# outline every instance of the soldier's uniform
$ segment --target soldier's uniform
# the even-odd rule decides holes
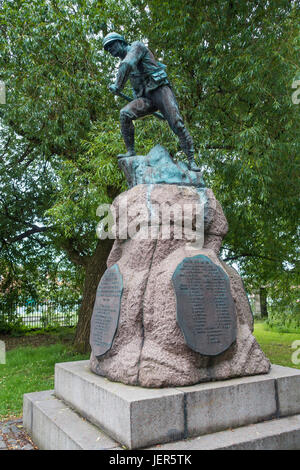
[[[156,61],[151,51],[141,41],[135,41],[129,47],[126,56],[122,61],[119,68],[115,84],[119,91],[122,89],[129,77],[134,93],[134,100],[125,106],[120,113],[121,130],[128,151],[134,153],[134,127],[132,121],[139,118],[153,113],[158,110],[162,113],[173,131],[179,138],[181,146],[190,161],[194,161],[194,151],[193,140],[185,126],[179,111],[175,96],[170,86],[164,65]]]

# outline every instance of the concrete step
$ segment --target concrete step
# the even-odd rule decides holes
[[[29,393],[24,395],[24,408],[23,421],[25,429],[32,437],[39,449],[58,450],[124,450],[121,446],[92,424],[81,417],[73,410],[60,400],[55,397],[53,391]],[[300,450],[300,414],[290,417],[272,420],[206,435],[142,449],[146,450],[171,451],[176,450],[182,451],[197,450]]]
[[[54,390],[37,392],[24,395],[23,404],[23,423],[24,427],[31,436],[38,448],[44,450],[98,450],[121,449],[120,445],[106,435],[98,428],[80,416],[60,400],[54,396]]]
[[[250,425],[194,438],[152,447],[149,449],[163,451],[183,450],[181,451],[200,450],[300,450],[300,414],[297,415]]]
[[[114,439],[130,449],[143,448],[156,444],[161,444],[197,436],[211,434],[231,428],[235,428],[300,413],[300,370],[273,365],[271,371],[267,374],[199,384],[194,386],[160,389],[149,389],[112,382],[91,372],[88,361],[73,362],[56,364],[55,371],[55,394],[79,413],[97,426]]]

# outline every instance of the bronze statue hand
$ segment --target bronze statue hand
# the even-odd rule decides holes
[[[117,94],[119,93],[119,89],[118,88],[115,84],[111,84],[110,86],[109,84],[109,89],[113,94]]]

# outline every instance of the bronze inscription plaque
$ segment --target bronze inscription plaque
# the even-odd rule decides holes
[[[177,321],[182,331],[187,345],[195,351],[203,355],[214,356],[224,352],[236,340],[236,317],[234,301],[231,294],[229,280],[227,274],[207,257],[203,255],[197,255],[197,256],[186,258],[177,266],[172,278],[176,295],[177,309]]]
[[[123,288],[122,276],[120,272],[117,263],[111,267],[107,269],[101,279],[97,289],[96,298],[91,321],[90,340],[90,344],[93,352],[96,357],[103,356],[111,347],[117,330],[119,318],[121,300]]]

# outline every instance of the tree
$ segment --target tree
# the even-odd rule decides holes
[[[40,300],[46,298],[51,294],[52,298],[62,296],[58,291],[58,281],[62,276],[66,282],[59,290],[64,292],[64,297],[68,296],[72,290],[74,300],[79,297],[80,293],[78,289],[78,274],[55,245],[53,235],[55,228],[45,215],[45,211],[49,206],[55,186],[55,176],[48,161],[36,159],[36,150],[19,138],[7,128],[2,127],[0,135],[0,186],[1,190],[0,201],[0,293],[1,311],[4,304],[22,303],[30,299]]]
[[[7,105],[1,108],[2,123],[36,153],[27,166],[31,166],[41,159],[51,163],[54,184],[49,186],[50,198],[41,191],[40,196],[46,202],[43,207],[46,226],[37,231],[47,233],[51,224],[51,239],[46,240],[57,249],[66,253],[71,261],[85,272],[82,302],[76,338],[77,349],[87,349],[89,322],[98,282],[105,269],[105,263],[113,241],[97,241],[95,230],[97,222],[96,209],[101,202],[111,201],[118,193],[122,185],[122,176],[118,173],[113,185],[105,184],[105,174],[93,173],[95,164],[85,167],[86,174],[82,177],[81,162],[85,160],[85,151],[81,145],[82,140],[87,138],[93,122],[106,121],[106,133],[112,123],[107,121],[107,109],[115,109],[115,122],[118,114],[113,97],[106,93],[107,84],[112,78],[113,72],[112,61],[100,50],[102,56],[99,62],[99,41],[96,36],[100,29],[106,31],[106,23],[99,13],[97,2],[46,1],[36,0],[32,2],[23,1],[3,2],[1,13],[1,61],[3,72],[1,79],[6,82],[7,96]],[[21,240],[27,239],[28,245],[32,244],[33,233],[25,229]],[[60,205],[61,198],[65,198],[62,188],[67,189],[66,197],[70,196],[65,205]],[[76,182],[84,193],[76,193]],[[109,167],[117,169],[116,162],[111,161]],[[51,217],[59,222],[52,225]],[[72,190],[69,195],[69,184]]]

